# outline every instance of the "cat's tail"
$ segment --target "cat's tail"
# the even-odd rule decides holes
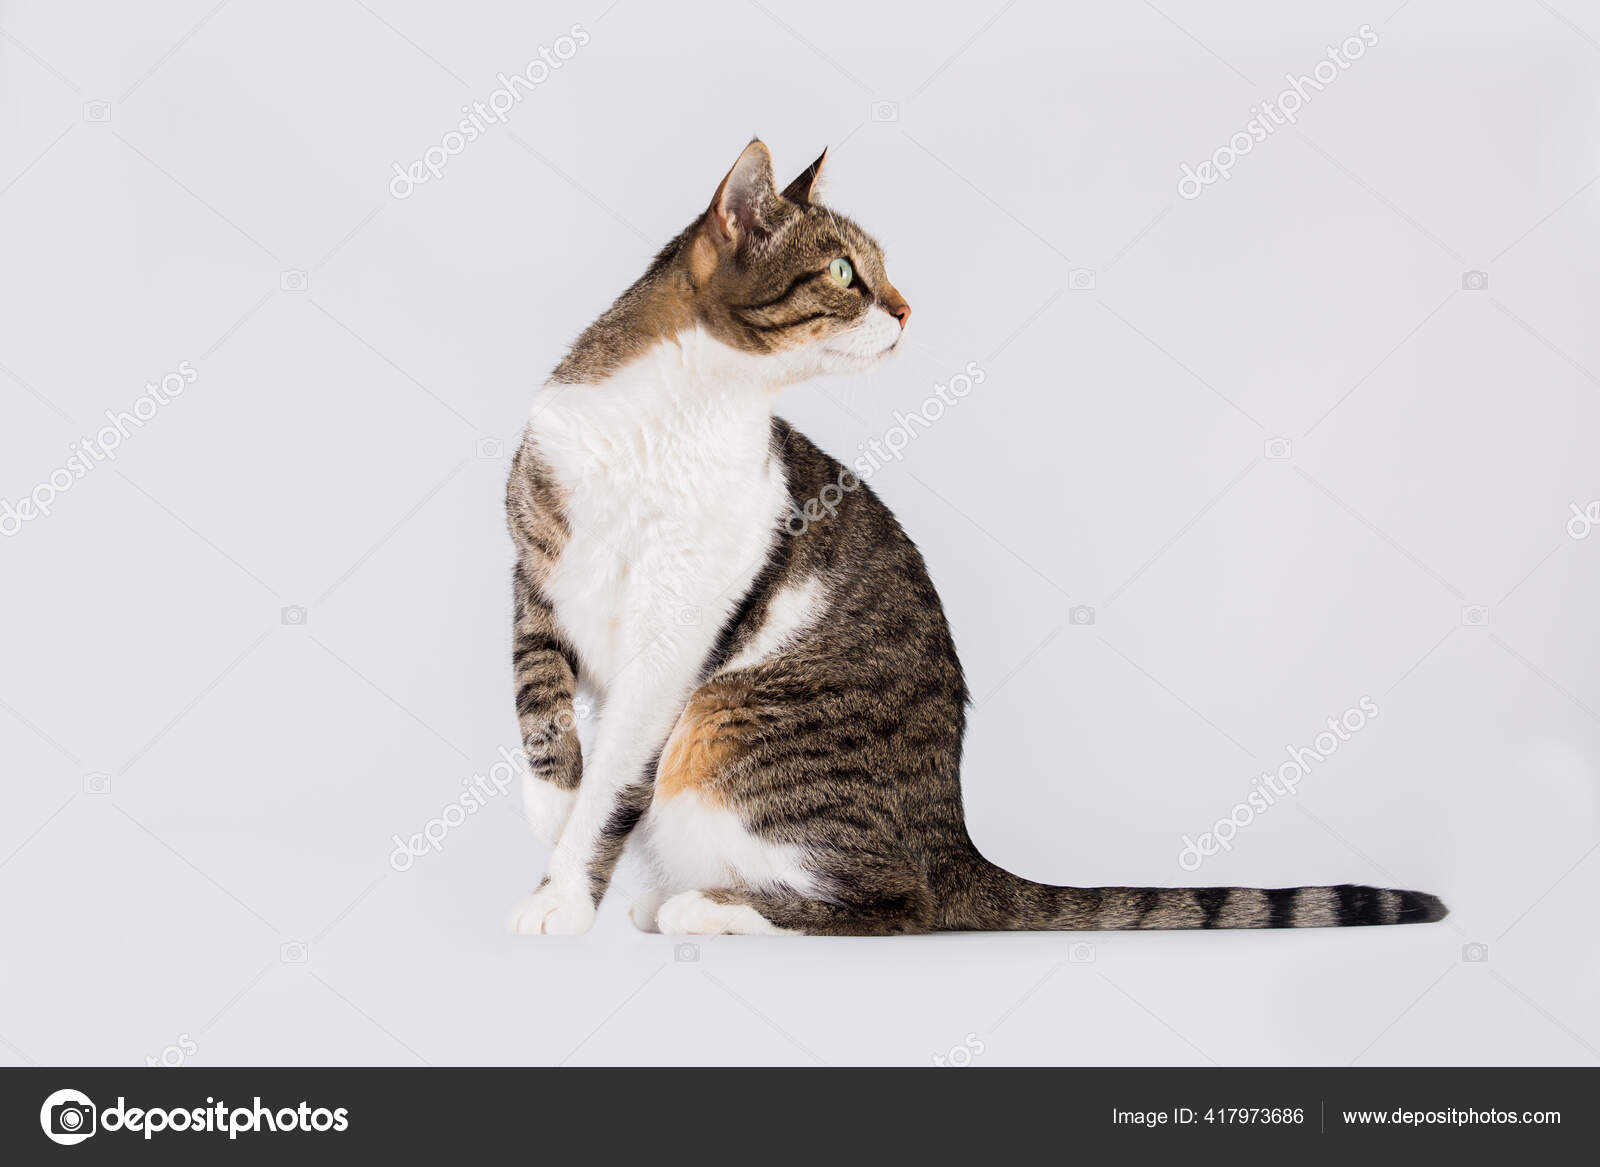
[[[1428,923],[1444,919],[1448,910],[1438,897],[1422,892],[1349,885],[1262,889],[1235,887],[1190,888],[1068,887],[1047,885],[1023,879],[974,854],[974,860],[945,901],[945,927],[954,930],[1005,931],[1326,927]]]

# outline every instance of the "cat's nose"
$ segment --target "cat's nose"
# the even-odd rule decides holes
[[[886,285],[883,300],[884,308],[899,321],[902,330],[906,327],[911,315],[911,309],[909,305],[896,289],[891,285]]]

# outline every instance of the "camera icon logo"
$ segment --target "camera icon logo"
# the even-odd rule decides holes
[[[290,269],[282,272],[280,276],[280,287],[282,291],[293,293],[303,293],[307,291],[309,282],[307,273],[299,269]]]
[[[303,626],[308,623],[309,613],[305,607],[298,605],[291,605],[281,608],[281,624],[288,626]]]
[[[476,458],[481,461],[491,461],[500,460],[504,453],[504,445],[501,439],[493,437],[485,437],[478,440],[476,444]]]
[[[1489,284],[1489,274],[1480,270],[1471,270],[1463,273],[1461,279],[1461,286],[1463,290],[1472,291],[1486,291]]]
[[[887,101],[875,101],[871,107],[871,120],[880,123],[891,123],[898,122],[900,117],[900,108],[898,103]]]
[[[674,616],[675,623],[681,626],[694,626],[700,624],[700,610],[696,605],[682,604],[675,609]]]
[[[1475,942],[1470,942],[1462,946],[1462,961],[1469,963],[1483,963],[1489,961],[1489,949],[1487,944]]]
[[[100,100],[93,100],[83,104],[83,121],[91,123],[105,123],[111,121],[112,109],[110,102]]]
[[[1093,291],[1096,287],[1096,274],[1094,270],[1085,268],[1076,268],[1069,271],[1068,282],[1069,288],[1074,291]]]
[[[41,1128],[50,1140],[61,1145],[77,1145],[97,1132],[97,1107],[84,1093],[65,1088],[51,1093],[45,1100],[40,1113]]]
[[[1585,507],[1581,507],[1575,502],[1568,504],[1572,516],[1568,521],[1565,529],[1570,538],[1576,541],[1581,541],[1589,537],[1595,526],[1600,525],[1600,500],[1589,501]]]
[[[1466,605],[1461,610],[1461,622],[1464,627],[1486,627],[1490,621],[1489,609],[1482,605]]]
[[[1264,457],[1269,460],[1287,460],[1291,458],[1292,452],[1292,444],[1289,438],[1275,437],[1266,440],[1264,444]]]
[[[678,963],[694,963],[700,960],[700,950],[697,944],[684,942],[675,944],[673,948],[673,960]]]
[[[84,775],[83,786],[84,792],[90,794],[108,794],[111,790],[111,776],[101,771]]]
[[[306,963],[308,956],[308,947],[305,942],[297,941],[290,941],[280,944],[280,963],[295,964]]]
[[[1094,607],[1084,605],[1078,605],[1070,608],[1068,614],[1070,624],[1078,626],[1087,626],[1095,624],[1096,618]]]
[[[1096,959],[1096,949],[1094,944],[1089,942],[1077,942],[1070,946],[1068,952],[1069,963],[1094,963]]]

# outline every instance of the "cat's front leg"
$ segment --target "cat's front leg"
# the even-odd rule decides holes
[[[552,607],[519,564],[514,579],[514,628],[513,661],[519,729],[527,767],[522,780],[525,813],[536,836],[551,846],[556,844],[575,803],[583,768],[576,723],[576,658],[558,636]]]
[[[513,909],[507,926],[519,934],[573,934],[585,932],[592,926],[600,899],[604,894],[629,835],[650,804],[660,748],[682,704],[682,686],[620,686],[608,695],[606,711],[581,786],[542,883]]]

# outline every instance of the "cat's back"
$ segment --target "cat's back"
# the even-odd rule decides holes
[[[789,497],[782,530],[794,543],[795,557],[812,562],[818,569],[873,585],[896,579],[915,585],[919,598],[930,598],[936,607],[938,601],[921,554],[890,509],[857,473],[824,451],[783,418],[773,418],[772,451],[781,459]]]
[[[945,613],[923,557],[891,511],[865,481],[782,418],[773,419],[772,449],[781,461],[790,498],[768,568],[772,590],[815,579],[828,600],[829,615],[806,646],[854,672],[911,675],[940,680],[933,687],[958,704],[965,703],[966,690]]]

